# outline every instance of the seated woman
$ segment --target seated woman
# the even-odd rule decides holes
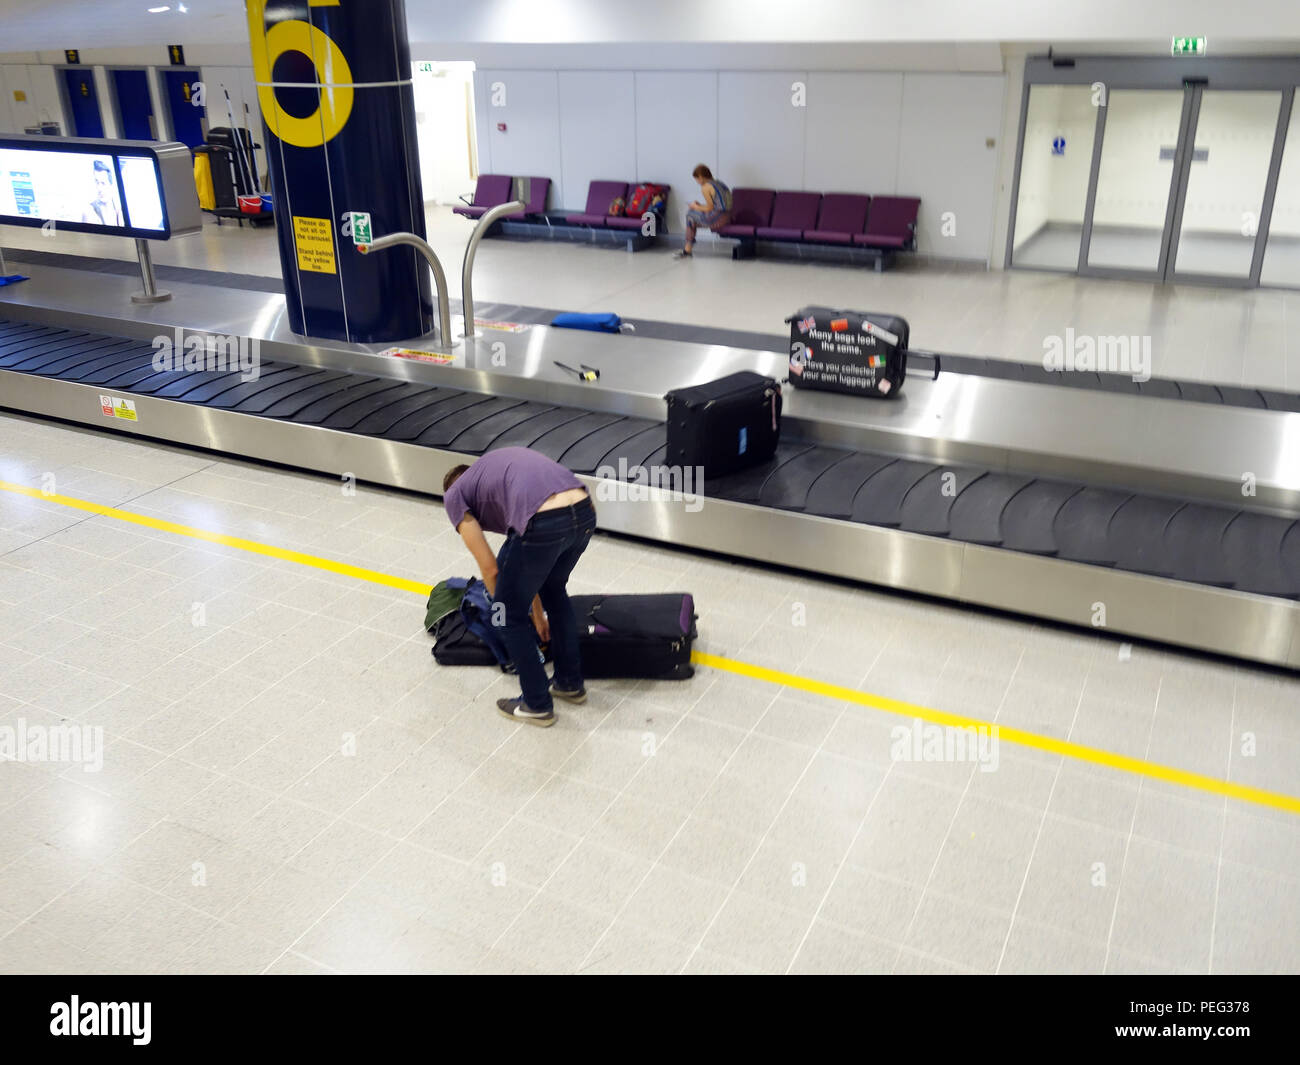
[[[709,167],[700,163],[691,174],[700,186],[703,197],[703,202],[692,201],[686,215],[684,248],[673,257],[680,259],[692,256],[697,228],[701,226],[711,230],[727,223],[731,206],[731,191],[728,186],[714,178]]]

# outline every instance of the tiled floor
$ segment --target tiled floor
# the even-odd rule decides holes
[[[495,670],[438,668],[431,659],[418,596],[0,491],[0,730],[69,722],[104,729],[103,770],[49,761],[0,762],[0,972],[1065,972],[1294,972],[1300,962],[1300,817],[1001,742],[994,772],[969,762],[902,760],[891,729],[910,720],[705,667],[684,683],[593,682],[591,700],[541,731],[500,719],[491,703],[513,687]],[[1300,679],[1225,663],[600,536],[576,571],[575,591],[690,589],[700,602],[701,650],[1288,794],[1300,793]],[[9,415],[0,415],[0,478],[429,582],[469,571],[469,560],[433,501],[374,490]]]
[[[667,247],[632,254],[613,248],[518,240],[488,240],[481,247],[476,260],[475,291],[478,300],[587,311],[615,311],[623,316],[676,321],[777,334],[788,331],[782,318],[804,305],[831,305],[898,313],[910,320],[912,347],[1040,363],[1050,341],[1073,329],[1075,336],[1150,336],[1154,376],[1300,391],[1299,290],[1243,289],[1091,279],[1030,270],[988,271],[978,266],[905,261],[880,275],[864,267],[767,259],[732,262],[729,242],[703,241],[694,261],[674,262]],[[156,246],[156,262],[235,273],[280,276],[274,231],[209,222],[201,234]],[[42,238],[41,231],[9,229],[5,246],[122,259],[134,257],[130,241],[67,233]],[[471,225],[444,207],[429,211],[428,235],[447,271],[453,295],[459,295],[458,270]]]

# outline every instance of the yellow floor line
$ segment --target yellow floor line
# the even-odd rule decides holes
[[[144,527],[204,541],[333,573],[421,595],[427,597],[432,589],[429,584],[397,577],[377,571],[206,530],[66,496],[45,493],[40,490],[0,480],[0,489]]]
[[[1255,788],[1050,737],[864,692],[702,652],[694,652],[691,660],[705,666],[836,700],[853,703],[889,713],[952,728],[995,729],[999,740],[1162,781],[1294,813],[1300,814],[1300,798]]]
[[[1300,797],[1263,790],[1059,739],[864,692],[696,650],[691,659],[696,664],[809,693],[947,727],[994,729],[1001,741],[1193,789],[1300,815]],[[290,562],[427,597],[431,585],[344,563],[66,496],[49,494],[23,485],[0,481],[1,490],[145,527]]]

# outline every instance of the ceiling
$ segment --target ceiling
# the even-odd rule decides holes
[[[189,12],[183,15],[176,10],[177,0],[0,0],[0,46],[6,53],[57,49],[202,42],[225,43],[246,42],[248,38],[242,0],[182,0]],[[169,5],[174,9],[164,14],[149,14],[148,7]]]
[[[1149,42],[1158,50],[1172,33],[1206,35],[1218,54],[1241,54],[1240,41],[1279,42],[1283,51],[1300,39],[1300,4],[1293,0],[1161,0],[841,0],[653,0],[406,0],[411,41],[421,43],[489,44],[691,42],[882,44],[889,42],[1004,42],[1051,41],[1063,45],[1078,41]],[[0,49],[9,52],[163,44],[244,44],[247,40],[243,0],[183,0],[189,13],[179,14],[180,0],[0,0]],[[151,15],[147,8],[166,4],[173,10]],[[341,0],[346,3],[373,3],[379,0]]]

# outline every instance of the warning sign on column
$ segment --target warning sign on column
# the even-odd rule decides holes
[[[333,274],[337,272],[336,267],[331,223],[329,219],[302,217],[294,216],[293,222],[299,270]]]

